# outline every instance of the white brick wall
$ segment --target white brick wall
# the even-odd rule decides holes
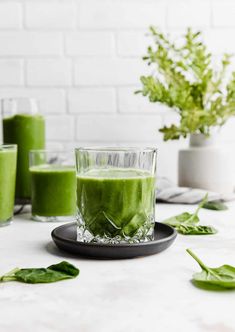
[[[3,98],[25,97],[28,98],[36,98],[39,102],[39,108],[42,113],[46,115],[49,114],[59,114],[66,113],[66,95],[64,89],[46,88],[27,88],[0,88],[0,99]]]
[[[211,15],[211,9],[209,0],[199,1],[192,0],[184,1],[178,0],[173,2],[168,6],[167,21],[168,27],[173,28],[187,28],[188,26],[195,27],[209,27],[211,23],[210,21]]]
[[[22,60],[4,59],[0,59],[0,85],[3,86],[16,86],[23,85],[23,62]]]
[[[228,0],[223,0],[225,1],[217,1],[213,4],[212,11],[213,26],[216,27],[235,27],[235,19],[234,21],[235,13],[235,8],[234,1],[232,0],[226,1]]]
[[[145,30],[141,30],[143,31],[122,31],[118,32],[117,37],[117,51],[119,56],[132,57],[143,55],[145,54],[147,48],[150,44],[152,41],[150,37],[147,34]]]
[[[9,2],[4,3],[0,3],[0,29],[14,29],[21,28],[22,22],[22,8],[20,4],[21,3],[13,2]]]
[[[185,140],[163,143],[161,134],[157,130],[163,125],[178,121],[177,116],[161,105],[151,104],[143,97],[133,93],[140,87],[139,76],[150,71],[147,66],[141,59],[152,40],[146,35],[149,24],[157,25],[176,36],[183,33],[186,26],[191,26],[203,30],[207,42],[212,52],[219,56],[222,52],[235,52],[235,0],[230,0],[24,0],[1,0],[0,7],[0,97],[27,96],[39,99],[41,112],[46,115],[48,145],[71,147],[78,145],[100,144],[105,145],[156,145],[159,149],[159,172],[176,180],[177,150],[188,143]],[[221,132],[223,141],[235,142],[235,121],[231,120]]]
[[[119,112],[124,113],[132,113],[134,116],[134,113],[150,114],[159,114],[159,113],[163,114],[165,113],[167,108],[163,105],[158,104],[154,103],[150,103],[147,98],[143,98],[142,94],[138,94],[134,93],[139,89],[139,86],[134,87],[134,86],[130,87],[122,87],[118,88],[117,92],[118,100],[118,108]]]
[[[83,28],[92,28],[107,29],[114,28],[118,29],[127,28],[145,28],[152,22],[158,25],[164,26],[166,17],[166,2],[157,0],[156,1],[128,0],[130,1],[102,0],[97,1],[93,0],[85,0],[81,2],[79,26]]]
[[[28,60],[26,64],[26,81],[27,85],[32,86],[67,86],[71,84],[71,64],[70,60],[66,59],[38,59],[36,60]]]
[[[84,114],[91,113],[112,113],[116,112],[116,98],[115,89],[111,88],[80,88],[78,89],[71,89],[68,93],[68,108],[70,113],[86,113]]]
[[[91,58],[84,57],[79,59],[75,64],[74,72],[75,76],[75,85],[87,86],[91,85],[104,85],[108,86],[113,85],[127,85],[136,84],[138,81],[138,79],[145,69],[140,59],[128,59],[106,58],[99,58],[95,57]]]
[[[0,56],[38,56],[61,55],[63,50],[63,41],[61,33],[47,32],[18,31],[10,32],[1,30],[0,35]]]
[[[106,141],[114,143],[123,142],[121,143],[129,142],[133,145],[136,142],[141,143],[145,142],[148,143],[149,141],[156,142],[158,141],[160,135],[158,131],[162,124],[162,118],[158,115],[153,115],[146,117],[143,115],[136,115],[135,117],[128,115],[119,116],[117,115],[110,115],[90,116],[92,115],[84,116],[77,116],[76,136],[76,140],[79,141]]]
[[[74,118],[70,116],[66,116],[63,115],[59,116],[47,116],[46,119],[46,125],[47,123],[46,130],[46,136],[47,140],[56,141],[63,141],[61,142],[68,141],[72,141],[75,139],[74,130]]]
[[[81,32],[71,32],[66,34],[65,38],[65,51],[67,55],[76,56],[110,56],[114,54],[115,50],[115,43],[114,34],[110,32],[83,31]]]
[[[64,29],[75,28],[77,24],[77,9],[76,4],[70,2],[66,3],[45,1],[39,1],[38,3],[32,2],[26,2],[25,7],[25,24],[27,28],[50,29]]]

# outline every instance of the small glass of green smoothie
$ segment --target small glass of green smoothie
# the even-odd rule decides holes
[[[76,171],[72,155],[64,151],[34,150],[30,152],[29,160],[30,162],[31,186],[32,216],[33,220],[46,222],[51,221],[60,221],[64,222],[76,220]]]
[[[17,154],[17,145],[0,145],[0,226],[4,226],[9,224],[12,220],[14,207],[15,191],[16,174]]]
[[[17,158],[16,190],[15,193],[16,203],[21,204],[25,204],[30,203],[31,190],[30,187],[29,158],[29,150],[44,149],[45,147],[45,121],[43,116],[39,113],[37,100],[30,98],[7,98],[1,100],[1,104],[3,123],[3,140],[4,144],[17,144],[18,149]]]
[[[153,240],[155,217],[155,188],[156,166],[156,149],[152,148],[134,148],[93,147],[89,148],[76,148],[77,185],[77,240],[84,242],[93,242],[113,244],[124,243],[136,243],[149,241]]]

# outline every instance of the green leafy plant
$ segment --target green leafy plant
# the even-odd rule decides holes
[[[186,249],[186,250],[197,262],[200,266],[202,270],[200,273],[197,273],[193,274],[193,281],[196,286],[206,289],[211,289],[215,286],[219,289],[231,289],[235,288],[235,267],[229,265],[225,265],[215,268],[211,268],[205,265],[190,249]]]
[[[217,231],[214,227],[202,225],[198,225],[199,221],[199,219],[198,214],[200,210],[205,204],[207,201],[208,195],[207,193],[193,214],[192,214],[188,212],[184,212],[178,215],[169,218],[163,221],[163,223],[167,224],[173,227],[177,230],[177,232],[182,234],[185,235],[208,235],[217,233]]]
[[[220,211],[229,209],[228,208],[228,206],[220,201],[213,201],[209,202],[205,202],[205,203],[202,207],[206,209]]]
[[[79,273],[79,269],[74,266],[66,261],[63,261],[57,264],[53,265],[46,268],[24,268],[22,269],[16,268],[11,271],[0,277],[0,282],[9,281],[16,281],[33,284],[38,283],[49,283],[67,279],[71,279],[77,277]]]
[[[148,97],[150,102],[156,102],[164,104],[173,109],[179,114],[180,122],[178,125],[173,124],[169,127],[165,126],[159,130],[164,134],[164,141],[172,139],[178,139],[182,136],[185,137],[191,133],[200,133],[209,136],[211,127],[218,127],[223,125],[229,117],[235,115],[235,72],[232,73],[230,79],[227,79],[227,70],[230,63],[230,55],[224,54],[221,60],[220,65],[218,70],[213,68],[212,54],[208,50],[201,37],[201,32],[194,32],[189,28],[184,36],[183,42],[179,45],[175,42],[170,41],[167,35],[164,34],[154,27],[150,27],[150,32],[154,42],[154,46],[148,47],[147,54],[143,59],[151,66],[155,69],[153,75],[147,76],[141,76],[142,89],[136,92]]]

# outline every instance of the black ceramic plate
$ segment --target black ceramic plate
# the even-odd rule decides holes
[[[53,230],[51,234],[52,238],[59,249],[75,254],[79,256],[84,256],[89,258],[110,259],[117,259],[132,258],[142,256],[150,255],[158,253],[168,248],[172,244],[176,237],[177,233],[173,228],[167,225],[160,223],[155,223],[154,235],[154,239],[153,241],[135,244],[118,244],[114,245],[110,244],[85,243],[76,241],[76,223],[70,223],[58,227]]]

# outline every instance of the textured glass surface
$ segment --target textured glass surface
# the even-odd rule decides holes
[[[152,149],[144,150],[127,149],[121,150],[103,150],[91,150],[79,149],[76,151],[77,163],[77,202],[78,212],[77,217],[78,227],[77,240],[87,242],[116,243],[126,242],[131,243],[136,243],[144,241],[151,241],[153,238],[154,220],[156,151]]]

